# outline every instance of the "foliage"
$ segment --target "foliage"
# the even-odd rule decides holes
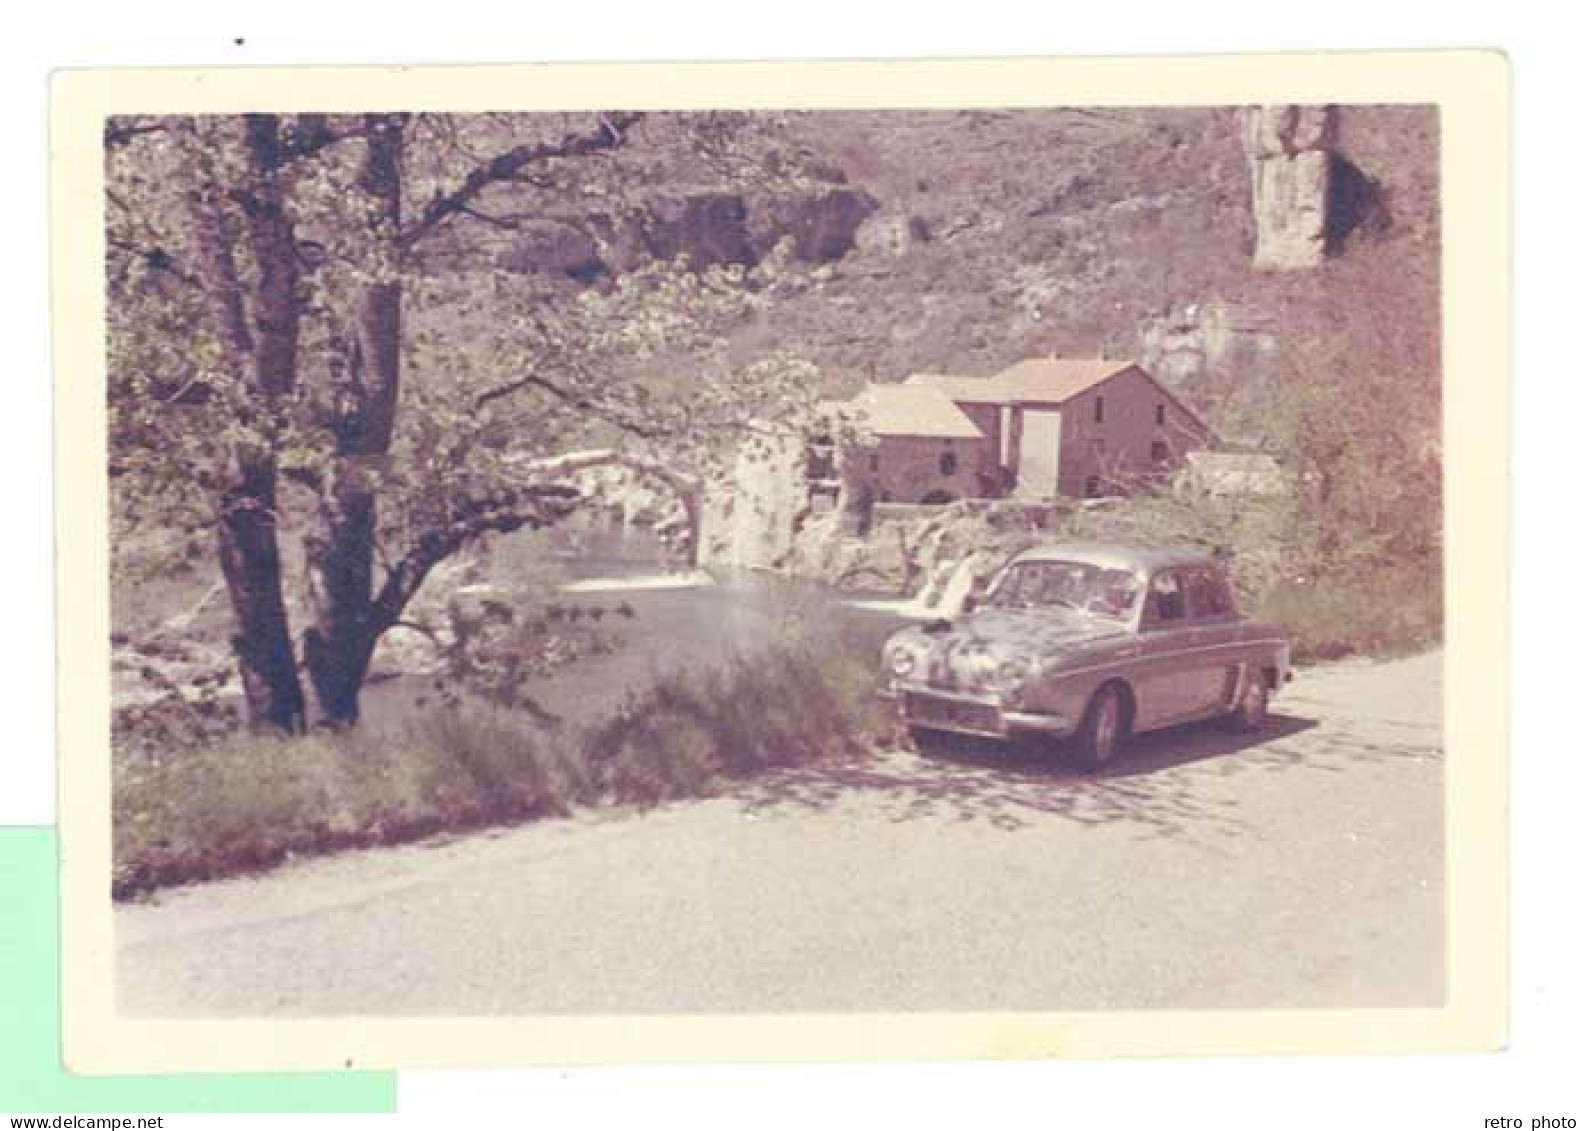
[[[878,720],[872,692],[871,654],[780,645],[718,667],[666,675],[609,719],[581,734],[549,732],[530,715],[472,700],[427,713],[397,739],[370,729],[293,737],[241,734],[189,746],[119,747],[113,767],[114,890],[120,898],[156,887],[271,866],[291,856],[415,839],[433,833],[558,814],[593,805],[653,804],[666,799],[712,795],[740,776],[841,753]]]
[[[534,457],[597,443],[628,445],[697,477],[750,417],[798,391],[773,364],[741,372],[704,363],[686,387],[634,377],[632,365],[667,350],[708,354],[717,329],[762,307],[792,276],[785,251],[752,268],[651,260],[593,286],[570,289],[494,267],[490,236],[570,205],[621,215],[654,174],[654,153],[689,152],[716,175],[795,184],[807,178],[799,151],[781,140],[776,116],[694,115],[484,115],[462,118],[389,114],[116,119],[107,126],[110,466],[118,527],[180,532],[186,558],[194,539],[218,527],[245,690],[254,716],[291,728],[301,720],[291,622],[309,622],[301,648],[326,718],[341,725],[357,718],[357,692],[375,642],[396,622],[433,567],[484,533],[552,523],[583,497],[576,487],[525,471]],[[311,608],[287,610],[281,571],[295,569],[287,540],[295,534],[305,570],[298,594]]]
[[[1333,660],[1351,656],[1390,658],[1431,649],[1441,644],[1444,619],[1442,583],[1436,562],[1419,568],[1412,565],[1317,577],[1297,576],[1280,581],[1255,596],[1254,614],[1281,624],[1290,638],[1294,658],[1300,662]]]

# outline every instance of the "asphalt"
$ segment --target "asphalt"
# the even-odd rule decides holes
[[[1341,664],[1302,673],[1276,702],[1269,732],[1252,739],[1203,725],[1141,738],[1118,767],[1097,778],[967,745],[931,757],[898,750],[764,778],[717,799],[543,821],[505,830],[294,863],[271,873],[175,890],[116,910],[118,1009],[137,1016],[276,1016],[573,1013],[1435,1006],[1443,996],[1443,800],[1440,653],[1386,664]]]

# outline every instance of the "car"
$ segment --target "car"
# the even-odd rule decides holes
[[[969,602],[960,617],[911,626],[891,635],[883,647],[880,694],[897,702],[900,715],[919,745],[952,733],[1009,741],[1036,738],[1058,740],[1084,766],[1097,770],[1114,760],[1131,735],[1218,716],[1240,731],[1259,731],[1266,723],[1270,697],[1291,677],[1289,644],[1279,626],[1244,618],[1238,613],[1226,568],[1216,555],[1202,549],[1069,543],[1044,546],[1017,554],[995,575],[982,599]]]

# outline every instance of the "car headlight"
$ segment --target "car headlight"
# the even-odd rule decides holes
[[[905,676],[912,672],[915,666],[915,658],[912,652],[904,647],[892,650],[889,660],[888,665],[892,673],[897,676]]]

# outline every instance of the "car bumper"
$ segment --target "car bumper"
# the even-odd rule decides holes
[[[1014,709],[995,697],[947,691],[916,685],[902,684],[879,690],[879,696],[897,704],[900,720],[911,727],[984,737],[1005,739],[1028,734],[1041,734],[1061,737],[1073,733],[1075,722],[1063,714]]]

